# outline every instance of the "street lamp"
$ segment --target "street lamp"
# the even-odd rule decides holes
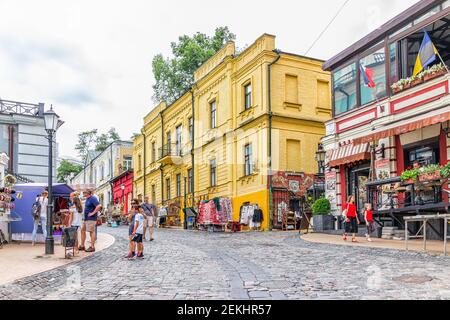
[[[323,147],[322,143],[319,143],[318,148],[318,149],[315,154],[315,160],[317,161],[319,170],[318,169],[318,174],[322,176],[325,172],[325,165],[324,167],[325,162],[326,152]]]
[[[124,213],[126,213],[125,210],[125,201],[124,194],[125,188],[125,184],[122,183],[120,187],[122,191],[122,204],[124,209]]]
[[[52,105],[49,111],[43,113],[44,119],[45,129],[48,135],[49,146],[48,163],[48,195],[47,218],[47,236],[45,242],[45,254],[54,254],[54,240],[52,232],[53,226],[53,221],[52,217],[53,211],[53,169],[53,138],[56,132],[64,123],[57,114],[53,110]]]

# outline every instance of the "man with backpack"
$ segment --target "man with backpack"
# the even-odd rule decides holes
[[[48,191],[44,191],[41,195],[37,197],[36,201],[32,207],[32,214],[34,222],[34,226],[32,234],[32,245],[34,246],[36,241],[36,237],[39,224],[41,225],[42,230],[44,238],[48,237],[47,236],[47,218],[48,196]]]

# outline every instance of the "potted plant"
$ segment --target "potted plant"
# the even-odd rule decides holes
[[[321,198],[316,201],[312,206],[313,218],[314,231],[321,232],[321,231],[332,230],[334,229],[334,224],[335,220],[334,216],[330,215],[331,209],[331,204],[329,200],[325,198]]]
[[[402,173],[401,177],[400,177],[403,182],[407,184],[411,184],[416,182],[418,177],[420,173],[419,169],[408,169]]]
[[[423,71],[424,80],[427,81],[441,76],[447,72],[446,68],[443,63],[439,63],[441,64],[437,64]]]
[[[442,166],[440,170],[440,174],[443,179],[446,179],[450,177],[450,162],[446,162],[448,163],[443,166]]]
[[[417,74],[419,75],[413,76],[409,79],[411,79],[411,87],[417,86],[418,85],[422,83],[423,81],[423,74],[421,73]]]
[[[439,180],[441,179],[441,175],[440,171],[441,167],[440,166],[436,164],[431,164],[433,165],[429,165],[423,168],[419,175],[419,181],[423,182],[424,181],[428,181]]]

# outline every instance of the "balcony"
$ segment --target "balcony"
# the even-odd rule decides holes
[[[159,158],[157,162],[163,165],[177,165],[182,163],[182,160],[183,156],[187,154],[186,147],[179,144],[168,144],[163,147],[164,148],[159,148]]]

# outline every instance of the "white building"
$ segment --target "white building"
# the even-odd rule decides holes
[[[96,194],[105,209],[112,201],[113,192],[112,191],[111,180],[125,171],[132,168],[132,163],[133,143],[130,141],[115,141],[108,146],[102,153],[94,152],[90,152],[88,157],[87,164],[83,170],[76,176],[70,180],[70,185],[75,189],[81,191],[87,188],[94,189]]]
[[[32,104],[4,100],[0,100],[0,152],[4,152],[8,155],[9,159],[7,166],[8,172],[14,175],[22,182],[31,182],[44,183],[48,182],[48,151],[49,147],[43,118],[44,108],[44,103]],[[53,178],[56,183],[56,171],[57,145],[53,149]]]

